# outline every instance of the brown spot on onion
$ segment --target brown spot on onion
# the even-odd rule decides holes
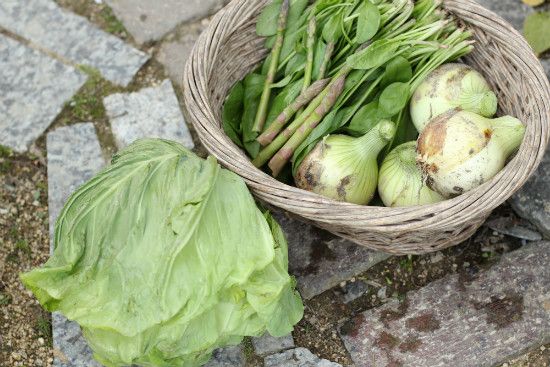
[[[352,176],[350,175],[348,175],[341,180],[337,188],[337,191],[339,198],[340,198],[345,201],[347,192],[346,191],[346,186],[350,184]]]
[[[487,140],[489,140],[492,136],[493,131],[491,129],[488,129],[484,130],[484,135]]]

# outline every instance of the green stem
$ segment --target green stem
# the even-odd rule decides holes
[[[273,157],[268,164],[274,177],[278,176],[282,169],[289,161],[292,157],[295,151],[319,123],[334,105],[343,90],[346,78],[346,75],[340,75],[332,84],[328,93],[317,108],[312,112],[306,120],[296,131],[286,143]]]
[[[335,43],[330,41],[327,45],[325,52],[324,58],[319,71],[319,79],[323,79],[325,76],[328,69],[328,66],[335,48]]]
[[[271,62],[264,86],[252,131],[257,132],[261,132],[263,129],[267,115],[267,112],[269,101],[271,94],[271,86],[275,78],[277,71],[280,55],[284,40],[284,33],[286,28],[289,9],[290,0],[283,0],[279,17],[276,40],[271,53]]]
[[[315,38],[317,25],[315,16],[310,19],[308,27],[306,49],[307,47],[307,56],[305,69],[304,74],[304,79],[301,92],[302,94],[306,93],[307,89],[311,86],[314,58]],[[299,111],[298,114],[299,114],[304,111]]]

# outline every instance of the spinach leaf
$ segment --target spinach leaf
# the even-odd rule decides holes
[[[347,130],[354,135],[363,135],[369,132],[379,121],[383,119],[389,118],[393,115],[387,113],[380,108],[378,100],[374,100],[361,108],[355,115],[348,126]]]
[[[317,40],[316,47],[314,52],[313,69],[312,76],[314,80],[318,80],[319,78],[319,73],[325,56],[327,45],[321,38]]]
[[[244,95],[244,89],[242,83],[238,82],[232,89],[224,105],[224,108],[222,114],[222,122],[224,131],[233,142],[238,146],[242,148],[243,146],[240,136],[242,130],[241,125],[243,109]]]
[[[359,16],[357,26],[357,36],[356,43],[362,43],[366,42],[376,35],[380,26],[381,19],[381,15],[379,10],[377,6],[372,3],[368,0],[365,0],[359,12]]]
[[[355,69],[361,69],[366,70],[381,66],[391,59],[395,54],[399,47],[400,43],[392,39],[382,39],[374,42],[368,47],[354,54],[347,58],[346,63],[351,67]]]
[[[413,75],[412,67],[409,61],[405,58],[401,56],[398,56],[393,59],[387,64],[384,76],[381,82],[381,86],[384,87],[396,82],[401,82],[405,83],[411,80]]]
[[[390,86],[386,87],[380,96],[379,103],[380,109],[386,113],[391,116],[395,115],[405,108],[409,99],[410,89],[410,85],[406,83],[397,82],[389,85]]]
[[[336,15],[331,16],[323,28],[322,34],[322,38],[328,43],[334,43],[338,41],[342,34],[342,28],[341,24],[342,20],[341,17]]]
[[[282,0],[274,0],[273,2],[265,7],[258,18],[256,26],[256,33],[260,36],[264,36],[266,37],[275,35],[277,32],[277,26],[281,8]],[[307,5],[308,0],[291,0],[290,7],[287,19],[287,30],[297,23],[300,17],[303,13]]]
[[[305,68],[306,60],[306,55],[302,54],[296,54],[295,56],[291,58],[289,62],[287,64],[285,70],[285,75],[290,75],[294,73],[302,70]]]
[[[244,80],[244,109],[242,123],[243,141],[245,148],[251,157],[256,157],[260,149],[260,144],[255,140],[259,134],[252,130],[258,107],[261,94],[262,94],[265,81],[265,76],[251,72]]]

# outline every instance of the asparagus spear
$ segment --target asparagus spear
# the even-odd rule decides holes
[[[273,157],[268,164],[274,177],[278,176],[282,169],[289,161],[292,157],[295,151],[299,146],[309,135],[313,130],[322,120],[334,105],[342,92],[343,91],[346,79],[346,75],[340,75],[330,87],[329,91],[320,104],[309,116],[306,121],[302,124],[287,142]]]
[[[335,48],[335,43],[330,41],[327,45],[324,57],[319,73],[319,79],[323,79],[325,76],[330,61]]]
[[[277,71],[280,55],[284,40],[284,33],[286,29],[288,14],[290,6],[290,0],[283,0],[278,21],[278,26],[276,40],[271,53],[271,60],[259,106],[253,127],[253,132],[262,132],[267,115],[267,110],[271,92],[271,86],[273,83]]]
[[[308,88],[292,103],[283,110],[264,132],[264,133],[257,138],[257,141],[263,146],[270,144],[276,137],[286,124],[296,113],[298,111],[307,104],[320,93],[322,92],[329,83],[330,79],[323,79],[314,83]]]
[[[307,57],[305,70],[304,75],[304,80],[302,89],[302,93],[305,93],[310,86],[312,81],[312,73],[313,69],[315,40],[316,30],[316,18],[312,17],[309,22],[307,36]]]

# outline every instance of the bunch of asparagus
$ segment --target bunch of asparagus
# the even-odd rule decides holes
[[[324,136],[339,131],[356,136],[365,134],[381,119],[391,119],[398,124],[398,133],[388,149],[415,138],[416,132],[409,119],[407,106],[412,93],[431,71],[443,64],[461,57],[472,50],[471,34],[462,27],[448,14],[441,9],[441,0],[317,0],[308,7],[308,0],[275,0],[263,10],[257,24],[257,34],[266,37],[266,46],[272,50],[261,66],[234,86],[224,106],[223,117],[224,130],[235,143],[244,148],[252,158],[255,166],[262,167],[267,164],[273,176],[278,177],[291,160],[295,170],[303,159]]]

